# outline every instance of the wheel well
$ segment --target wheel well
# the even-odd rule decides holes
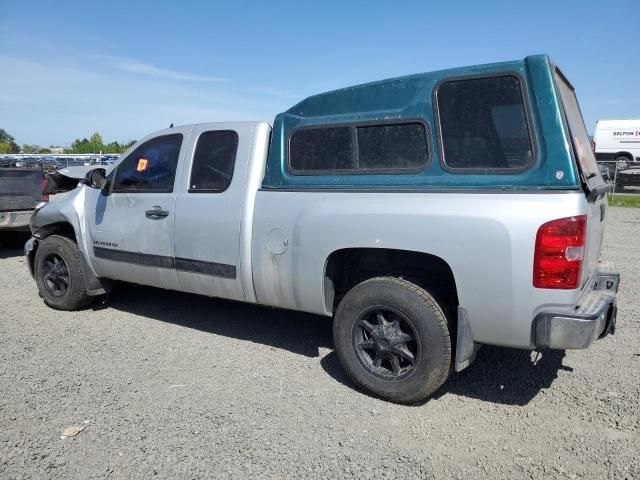
[[[58,222],[56,223],[52,223],[39,228],[34,232],[40,240],[43,240],[50,235],[60,235],[69,239],[77,243],[76,233],[71,224],[67,222]],[[37,246],[27,257],[31,271],[32,273],[34,270],[34,266]]]
[[[630,152],[626,152],[622,151],[624,152],[617,152],[614,157],[614,159],[616,159],[620,157],[624,157],[630,160],[631,161],[633,161],[633,156]]]
[[[348,291],[356,285],[368,279],[380,276],[390,276],[403,278],[424,288],[433,295],[443,308],[449,319],[455,319],[457,314],[458,299],[455,281],[451,268],[442,258],[421,252],[391,249],[369,248],[350,248],[338,250],[332,253],[327,260],[325,271],[325,298],[327,309],[334,311],[342,298]]]
[[[80,261],[83,273],[83,277],[87,291],[87,295],[92,296],[101,295],[109,292],[112,288],[112,282],[108,279],[96,276],[84,254],[80,248]],[[53,234],[65,237],[78,244],[78,239],[73,225],[65,221],[48,224],[38,229],[36,233],[39,239],[44,239]],[[33,263],[35,259],[35,250],[29,255],[29,259],[33,272]]]
[[[73,227],[70,223],[66,222],[60,222],[56,223],[50,224],[38,229],[38,233],[40,238],[45,238],[50,235],[55,234],[66,237],[72,240],[77,243],[77,239],[75,231]]]
[[[42,240],[51,235],[56,234],[66,237],[77,243],[77,240],[74,228],[69,222],[58,222],[56,223],[52,223],[37,229],[36,233],[38,238]],[[33,250],[27,257],[30,265],[31,271],[34,272],[35,250]]]

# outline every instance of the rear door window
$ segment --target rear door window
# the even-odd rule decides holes
[[[595,155],[591,147],[591,143],[584,122],[574,89],[568,82],[562,73],[557,68],[555,74],[556,82],[565,116],[575,155],[579,165],[583,179],[589,188],[596,187],[603,183],[603,180],[596,161]]]
[[[527,169],[534,160],[533,143],[526,112],[521,83],[517,77],[510,75],[492,77],[446,81],[437,89],[437,105],[444,167],[451,171],[510,173]]]
[[[205,193],[210,192],[217,193],[225,191],[231,182],[233,174],[239,138],[235,131],[225,130],[227,131],[210,131],[202,133],[198,139],[195,151],[190,179],[189,188],[189,193]]]

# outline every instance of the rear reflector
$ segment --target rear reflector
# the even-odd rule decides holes
[[[533,286],[537,288],[558,289],[574,289],[579,287],[584,256],[586,229],[586,215],[553,220],[542,225],[538,230],[536,238],[533,271]]]

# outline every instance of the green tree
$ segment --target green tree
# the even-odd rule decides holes
[[[11,145],[8,143],[3,143],[0,143],[0,154],[6,154],[11,153]]]
[[[71,148],[65,150],[65,153],[75,153],[79,154],[84,153],[97,153],[102,152],[103,154],[118,153],[122,153],[128,149],[132,145],[137,142],[133,140],[120,144],[119,142],[115,141],[105,144],[100,134],[96,131],[88,140],[87,138],[77,139],[71,144]]]
[[[32,154],[37,153],[40,147],[36,145],[23,144],[22,147],[22,152],[28,154]]]
[[[97,132],[96,132],[90,137],[89,141],[90,143],[98,145],[103,145],[103,141],[101,135]]]
[[[20,147],[15,141],[14,137],[9,134],[6,130],[0,128],[0,144],[9,144],[9,153],[20,153]],[[3,149],[7,149],[4,146]]]
[[[9,143],[14,141],[14,137],[9,134],[6,130],[2,129],[0,129],[0,143]]]
[[[71,148],[66,151],[68,153],[93,153],[90,148],[89,142],[86,137],[82,139],[77,139],[72,143]]]
[[[138,141],[136,140],[130,140],[130,141],[124,144],[123,143],[121,154],[132,146]]]

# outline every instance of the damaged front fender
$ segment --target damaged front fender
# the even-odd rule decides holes
[[[33,237],[25,246],[25,252],[30,269],[33,275],[35,271],[34,265],[35,255],[40,242],[44,241],[49,235],[60,235],[72,239],[79,246],[82,271],[87,295],[94,296],[101,295],[109,292],[112,287],[112,281],[98,276],[92,267],[86,253],[86,247],[83,236],[84,231],[79,213],[84,209],[84,190],[80,188],[70,193],[60,200],[48,203],[36,211],[32,216],[30,225]]]

